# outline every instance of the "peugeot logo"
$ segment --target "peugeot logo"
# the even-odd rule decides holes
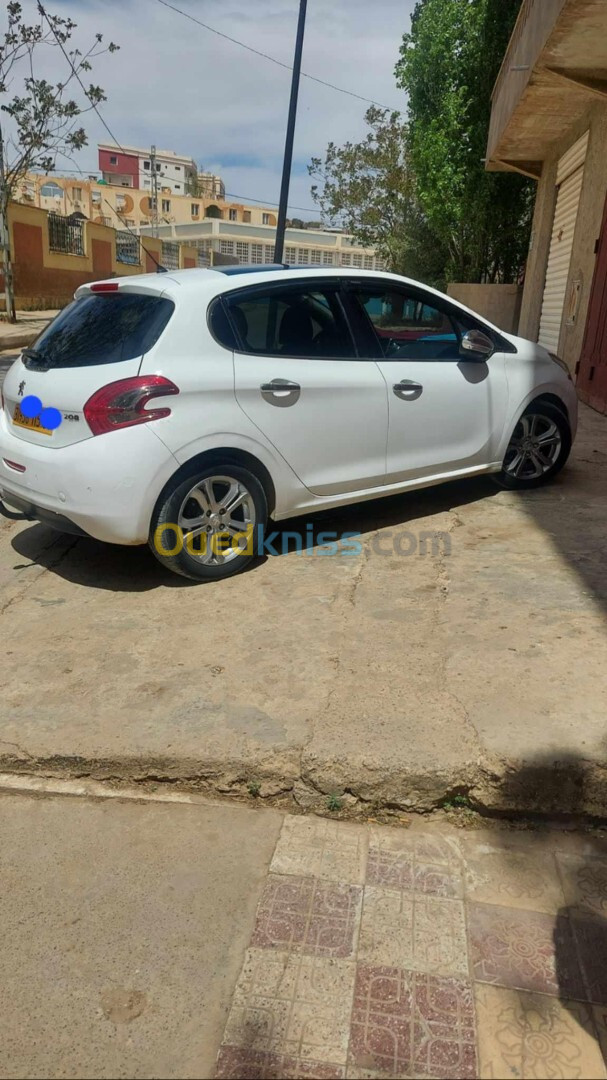
[[[23,396],[25,385],[25,381],[21,381],[18,388],[18,392],[19,396]]]

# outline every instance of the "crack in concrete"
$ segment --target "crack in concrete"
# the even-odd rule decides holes
[[[0,617],[4,615],[13,605],[23,600],[29,590],[38,582],[43,578],[46,573],[57,568],[61,563],[71,552],[79,541],[79,538],[74,538],[63,550],[55,561],[51,561],[45,566],[40,567],[40,573],[25,581],[23,588],[18,591],[4,603],[0,609]],[[60,535],[42,548],[43,551],[47,551],[61,541]],[[34,562],[25,568],[29,569],[30,565],[40,566]]]
[[[6,746],[9,747],[14,747],[22,756],[31,761],[37,761],[36,757],[16,742],[10,741],[11,740],[0,739],[0,747]]]

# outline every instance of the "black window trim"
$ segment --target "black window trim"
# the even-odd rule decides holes
[[[222,348],[226,348],[225,344],[217,338],[212,327],[212,312],[217,303],[221,304],[225,318],[231,330],[234,347],[231,351],[243,356],[251,357],[302,360],[316,361],[357,362],[374,363],[373,359],[360,355],[358,338],[348,314],[344,293],[344,279],[340,277],[313,277],[309,273],[304,276],[256,284],[230,290],[222,293],[210,302],[207,312],[207,325],[212,337]],[[229,302],[233,297],[278,291],[296,289],[304,285],[307,291],[330,288],[335,295],[352,345],[352,355],[343,357],[327,356],[292,356],[288,354],[252,352],[245,349],[235,324],[230,315]]]
[[[413,297],[426,305],[445,312],[448,317],[460,322],[464,319],[468,319],[476,324],[478,329],[489,336],[494,343],[496,351],[514,354],[518,353],[516,346],[491,327],[485,323],[482,317],[463,311],[446,296],[442,295],[437,296],[423,287],[396,279],[368,277],[360,278],[353,275],[342,278],[343,291],[347,294],[357,288],[388,288],[392,283],[394,288],[409,292]],[[358,346],[359,335],[361,345],[367,340],[364,348],[368,349],[371,343],[376,344],[377,339],[372,330],[367,328],[361,312],[352,299],[348,296],[346,308]],[[426,361],[420,357],[418,362],[439,363],[458,363],[466,360],[465,356],[461,355],[456,358],[441,358]],[[377,355],[366,359],[394,362],[416,362],[412,357],[407,361],[394,357]]]

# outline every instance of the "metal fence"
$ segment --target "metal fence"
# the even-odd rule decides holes
[[[167,269],[179,269],[179,242],[162,241],[162,265]]]
[[[138,237],[127,230],[116,230],[116,260],[124,264],[135,265],[140,265],[140,246]]]
[[[49,246],[51,251],[77,255],[84,255],[84,233],[82,220],[74,220],[65,216],[50,212],[48,216]]]

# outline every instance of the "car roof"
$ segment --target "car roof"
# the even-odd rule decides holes
[[[286,264],[244,265],[228,265],[209,268],[191,268],[125,276],[88,283],[77,288],[75,296],[79,297],[94,291],[96,286],[116,285],[119,290],[132,291],[167,297],[178,303],[187,302],[190,297],[200,299],[202,293],[207,301],[220,294],[233,291],[244,286],[300,280],[308,276],[324,280],[348,278],[390,281],[415,288],[444,301],[477,319],[503,336],[511,337],[487,319],[449,296],[420,281],[385,271],[363,269],[355,267],[290,266]]]

